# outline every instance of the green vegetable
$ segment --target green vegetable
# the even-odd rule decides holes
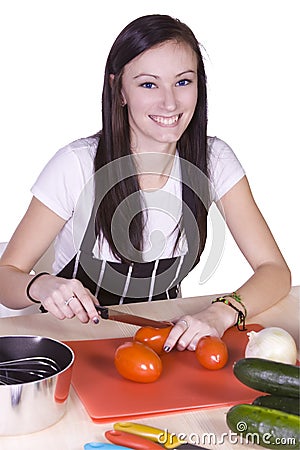
[[[275,395],[299,398],[300,390],[300,370],[298,366],[259,358],[244,358],[237,361],[233,367],[233,371],[236,377],[244,384],[259,391]]]
[[[263,447],[275,449],[300,449],[300,416],[289,414],[284,412],[254,405],[242,404],[233,406],[227,413],[226,419],[227,424],[230,429],[239,436],[242,436],[248,444],[257,444]]]
[[[273,409],[280,410],[292,414],[300,415],[300,398],[285,397],[274,395],[264,395],[256,398],[252,403],[254,405],[267,407]]]

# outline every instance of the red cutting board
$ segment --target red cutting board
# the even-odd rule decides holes
[[[229,361],[225,367],[215,371],[202,368],[196,359],[194,352],[186,351],[181,352],[174,350],[169,353],[162,355],[163,373],[157,381],[152,383],[138,383],[122,378],[114,367],[114,353],[117,347],[132,338],[123,338],[96,340],[74,341],[65,342],[75,351],[75,360],[72,372],[72,384],[92,420],[97,423],[143,418],[152,415],[161,414],[205,408],[225,406],[245,402],[250,402],[258,396],[258,392],[243,385],[233,374],[232,367],[234,362],[244,357],[244,353],[248,340],[247,332],[252,330],[257,331],[263,328],[258,325],[247,325],[247,331],[239,331],[234,327],[228,330],[223,338],[229,349]]]

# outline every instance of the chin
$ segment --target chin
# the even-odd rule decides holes
[[[159,141],[160,142],[166,144],[176,144],[182,135],[183,134],[179,134],[175,136],[174,135],[170,136],[171,135],[166,135],[160,138]]]

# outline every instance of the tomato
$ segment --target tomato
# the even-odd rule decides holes
[[[134,340],[142,343],[153,349],[157,354],[163,354],[163,347],[167,337],[173,327],[171,326],[164,328],[156,328],[147,326],[149,327],[141,327],[136,333],[133,338]]]
[[[138,382],[145,383],[154,382],[160,377],[162,370],[162,361],[156,352],[149,347],[137,341],[129,341],[131,342],[126,342],[117,348],[115,352],[114,359],[115,366],[120,375],[127,379]]]
[[[195,351],[196,357],[200,364],[204,367],[208,369],[213,370],[220,369],[225,366],[228,360],[228,352],[226,344],[219,338],[215,336],[205,336],[199,340],[198,344]]]

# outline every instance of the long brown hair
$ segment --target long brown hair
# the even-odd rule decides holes
[[[131,154],[130,135],[127,107],[123,107],[121,100],[122,77],[124,66],[141,53],[161,43],[172,40],[188,44],[193,50],[197,56],[198,64],[198,98],[194,114],[187,128],[176,145],[180,156],[198,168],[203,174],[207,176],[207,105],[206,78],[204,66],[199,44],[195,36],[188,26],[178,20],[166,15],[148,15],[135,19],[124,28],[115,41],[108,56],[105,71],[102,98],[102,129],[99,135],[99,141],[94,162],[94,168],[96,172],[112,161],[116,162],[121,158]],[[125,159],[128,165],[124,164],[124,157],[121,164],[112,164],[112,170],[118,171],[118,183],[114,183],[110,190],[103,198],[100,204],[96,215],[95,228],[96,236],[101,232],[108,242],[114,255],[122,261],[131,261],[133,256],[125,244],[116,246],[112,234],[111,228],[113,215],[118,206],[130,196],[139,190],[139,185],[137,175],[128,176],[128,173],[134,173],[134,169],[131,165],[131,158]],[[141,210],[137,196],[136,202],[129,201],[118,221],[119,233],[129,227],[129,235],[133,248],[142,252],[143,243],[144,215],[133,212]],[[203,251],[206,239],[207,227],[207,209],[199,197],[195,194],[196,216],[200,235],[199,254]],[[101,192],[102,186],[108,184],[110,180],[104,180],[102,176],[95,179],[96,189],[96,196]],[[113,175],[106,170],[106,177]],[[114,74],[114,83],[109,79]]]

